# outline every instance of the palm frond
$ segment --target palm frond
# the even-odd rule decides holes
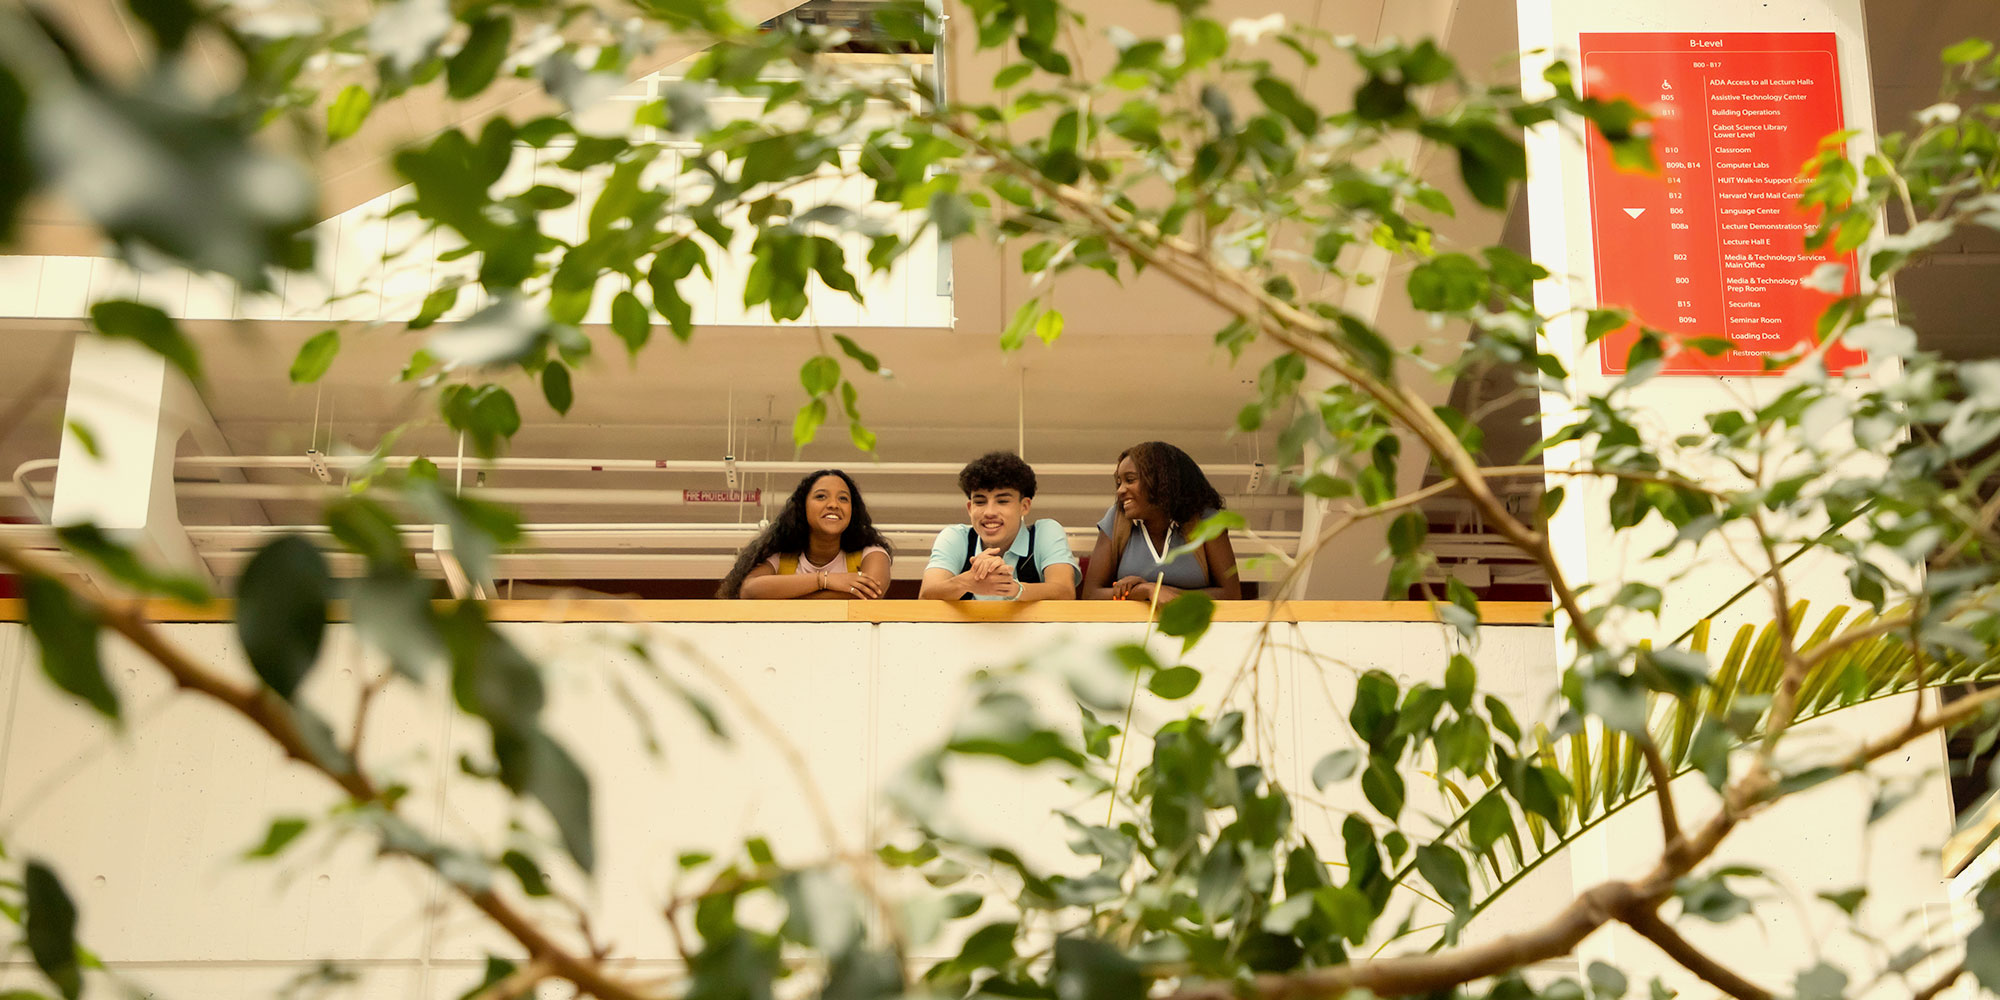
[[[1489,775],[1452,788],[1451,804],[1459,809],[1441,836],[1477,859],[1486,876],[1483,895],[1476,890],[1471,915],[1476,917],[1537,867],[1623,809],[1653,793],[1653,784],[1639,744],[1630,734],[1597,730],[1553,736],[1545,726],[1537,726],[1532,734],[1537,762],[1554,766],[1575,790],[1556,829],[1536,815],[1524,813]],[[1649,729],[1674,777],[1697,768],[1691,757],[1695,735],[1705,723],[1730,724],[1745,735],[1737,745],[1757,740],[1768,715],[1768,697],[1776,690],[1784,669],[1776,623],[1738,628],[1706,688],[1688,699],[1655,697],[1649,706]],[[1801,685],[1798,723],[1923,687],[2000,680],[2000,651],[1973,658],[1948,652],[1920,661],[1902,636],[1891,634],[1858,640],[1816,662]],[[1513,835],[1483,851],[1472,851],[1465,827],[1470,809],[1488,799],[1497,799],[1515,818]],[[1798,645],[1804,656],[1845,634],[1875,625],[1878,616],[1866,609],[1849,620],[1849,607],[1834,607]],[[1687,648],[1706,654],[1712,637],[1709,621],[1695,627]],[[1793,621],[1805,621],[1807,602],[1792,606]],[[1413,865],[1396,874],[1397,882],[1408,876]],[[1516,831],[1524,825],[1529,833],[1524,840]]]

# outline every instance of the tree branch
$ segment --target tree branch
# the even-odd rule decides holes
[[[1446,952],[1372,960],[1290,974],[1262,974],[1254,979],[1255,994],[1265,1000],[1319,1000],[1340,996],[1354,989],[1367,989],[1378,996],[1389,997],[1425,994],[1527,965],[1569,954],[1582,940],[1629,908],[1647,905],[1640,889],[1627,882],[1608,882],[1587,890],[1553,919],[1536,930]],[[1218,982],[1182,989],[1167,995],[1163,1000],[1240,1000],[1235,984]]]
[[[1657,800],[1665,848],[1670,855],[1682,849],[1684,842],[1671,789],[1672,775],[1654,740],[1648,735],[1635,741],[1640,747],[1654,787],[1654,793]]]
[[[288,756],[329,779],[357,803],[371,805],[395,814],[397,801],[384,796],[353,760],[345,770],[336,769],[310,748],[298,728],[292,707],[266,686],[242,686],[213,672],[167,640],[143,614],[138,603],[112,604],[63,584],[75,600],[162,667],[181,689],[204,695],[241,715],[266,733]],[[551,939],[526,916],[490,891],[472,891],[448,876],[443,879],[524,947],[531,961],[545,964],[556,975],[571,982],[581,991],[607,1000],[646,1000],[644,995],[607,973],[595,959],[574,955]],[[10,544],[0,543],[0,565],[22,574],[60,581],[60,577],[36,558]],[[394,850],[384,842],[384,853],[400,853],[436,870],[435,865],[421,856]]]
[[[1962,977],[1966,971],[1962,960],[1949,968],[1935,980],[1914,994],[1910,1000],[1932,1000]]]
[[[1672,959],[1702,979],[1737,1000],[1775,1000],[1772,993],[1750,982],[1702,952],[1683,937],[1653,910],[1636,907],[1633,912],[1623,915],[1623,921],[1635,931],[1652,942]]]

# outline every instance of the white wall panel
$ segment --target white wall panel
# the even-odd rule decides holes
[[[42,284],[33,315],[40,317],[82,317],[88,315],[87,308],[90,301],[89,282],[94,258],[78,257],[43,257]]]
[[[485,952],[513,950],[433,879],[400,862],[375,863],[363,837],[332,846],[314,832],[277,862],[247,865],[235,859],[277,814],[319,815],[337,799],[325,782],[281,757],[247,725],[198,699],[172,693],[153,667],[122,645],[112,648],[109,671],[127,700],[128,734],[119,738],[40,679],[21,625],[0,625],[0,820],[11,829],[9,851],[50,858],[79,898],[84,939],[120,972],[178,995],[255,996],[322,959],[364,962],[363,995],[456,996],[477,980]],[[782,861],[810,862],[830,855],[790,766],[741,708],[750,702],[799,750],[845,851],[867,847],[893,829],[888,800],[893,778],[914,755],[943,738],[968,701],[967,683],[978,671],[1026,660],[1081,669],[1103,663],[1107,647],[1147,637],[1137,623],[502,625],[523,650],[550,663],[548,724],[594,776],[599,869],[594,885],[580,885],[561,863],[549,864],[555,880],[594,908],[600,936],[664,972],[673,966],[659,917],[680,851],[702,849],[728,857],[747,835],[768,836]],[[1169,702],[1139,690],[1134,728],[1143,732],[1192,710],[1258,703],[1252,738],[1279,779],[1311,799],[1308,771],[1324,748],[1343,743],[1345,703],[1329,704],[1302,651],[1419,680],[1441,673],[1449,641],[1438,626],[1396,623],[1277,626],[1271,647],[1255,652],[1256,624],[1219,623],[1186,661],[1205,670],[1204,684],[1187,699]],[[554,839],[546,817],[458,774],[458,753],[484,758],[490,738],[483,725],[455,712],[441,677],[420,691],[400,684],[373,708],[364,752],[373,774],[410,785],[402,810],[421,829],[495,853],[510,845],[510,818],[545,845]],[[1067,852],[1059,809],[1099,822],[1104,804],[1062,784],[1058,770],[955,765],[952,811],[966,826],[1067,871],[1088,867]],[[1527,710],[1548,687],[1549,631],[1539,628],[1486,628],[1482,680]],[[383,665],[337,625],[306,695],[346,735],[357,687]],[[231,625],[163,625],[172,639],[233,675],[245,678]],[[637,640],[673,681],[703,695],[726,719],[736,742],[718,744],[629,648]],[[1075,709],[1052,680],[1036,690],[1052,722],[1074,726]],[[629,702],[662,734],[664,762],[647,757]],[[1326,857],[1338,858],[1338,839],[1323,835],[1329,820],[1301,812]],[[1153,635],[1149,647],[1162,662],[1179,662],[1180,640]],[[1150,750],[1141,737],[1126,752],[1125,775],[1143,767]],[[1531,890],[1558,894],[1536,905],[1559,906],[1569,891],[1563,879]],[[1323,673],[1336,700],[1353,685],[1338,668]],[[997,883],[981,874],[969,886],[990,889]]]
[[[238,864],[234,856],[260,842],[271,817],[320,814],[339,798],[332,786],[285,759],[260,732],[212,703],[176,695],[160,671],[127,645],[107,645],[107,672],[125,702],[126,730],[122,735],[36,676],[26,677],[7,737],[6,774],[0,808],[22,852],[45,858],[60,872],[83,913],[79,933],[107,958],[144,962],[416,959],[431,875],[407,863],[375,864],[368,838],[309,841],[274,866]],[[382,703],[372,758],[382,765],[419,749],[421,728],[408,725],[412,716],[439,712],[394,698]],[[244,674],[228,625],[173,630],[181,647],[237,676]],[[352,650],[336,635],[316,688],[331,688],[352,660]],[[33,670],[32,660],[23,656],[9,666]],[[329,718],[344,733],[339,713]]]
[[[47,258],[35,256],[0,256],[0,315],[19,316],[35,316],[41,286],[43,272]]]

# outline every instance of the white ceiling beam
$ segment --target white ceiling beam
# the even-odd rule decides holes
[[[66,430],[62,438],[50,520],[57,526],[92,523],[131,548],[144,561],[195,575],[212,585],[205,566],[180,523],[172,469],[177,443],[189,427],[205,418],[207,412],[190,382],[160,355],[129,341],[82,333],[75,341],[64,417]],[[116,582],[93,571],[89,578],[108,594],[120,591]]]

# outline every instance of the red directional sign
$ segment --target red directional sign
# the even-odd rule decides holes
[[[1817,342],[1816,322],[1834,297],[1801,283],[1823,263],[1845,264],[1848,293],[1857,289],[1854,256],[1806,250],[1803,242],[1817,220],[1797,206],[1799,168],[1817,151],[1821,138],[1845,127],[1833,33],[1631,33],[1582,33],[1580,40],[1583,89],[1589,96],[1627,98],[1653,113],[1655,152],[1663,168],[1658,176],[1629,172],[1614,166],[1608,144],[1593,133],[1587,148],[1598,303],[1630,309],[1642,322],[1679,340],[1721,336],[1735,345],[1720,356],[1670,346],[1662,373],[1691,375],[1766,374],[1762,358]],[[1623,374],[1638,330],[1630,327],[1603,338],[1602,363],[1605,374]],[[1834,371],[1866,360],[1861,352],[1836,347],[1826,359]]]

